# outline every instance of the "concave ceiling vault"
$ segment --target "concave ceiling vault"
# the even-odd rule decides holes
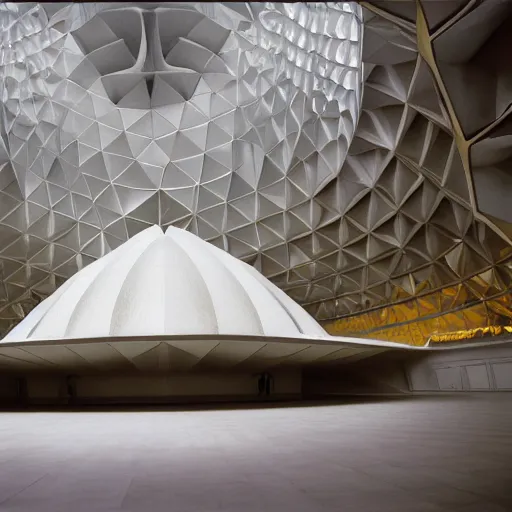
[[[512,208],[507,200],[512,184],[507,166],[512,154],[509,116],[512,91],[507,53],[512,3],[505,1],[421,1],[321,4],[125,4],[1,4],[0,9],[1,118],[0,217],[0,331],[6,332],[71,275],[151,224],[182,226],[252,265],[310,311],[332,333],[422,344],[431,333],[510,322]]]

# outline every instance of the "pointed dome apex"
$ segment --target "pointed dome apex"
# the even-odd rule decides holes
[[[141,232],[113,251],[80,271],[32,311],[3,341],[42,340],[139,336],[224,335],[283,337],[326,337],[325,331],[307,312],[253,268],[185,230],[169,227],[164,235],[160,227],[154,226]]]

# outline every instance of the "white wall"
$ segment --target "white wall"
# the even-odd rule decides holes
[[[389,351],[351,365],[347,364],[332,369],[320,368],[304,371],[303,389],[304,395],[317,396],[343,394],[347,395],[388,394],[418,392],[451,392],[512,391],[512,341],[497,345],[490,345],[477,348],[454,349],[420,353],[416,352],[399,352]]]
[[[449,351],[434,352],[422,359],[406,364],[406,371],[411,391],[512,391],[512,343],[502,345]]]

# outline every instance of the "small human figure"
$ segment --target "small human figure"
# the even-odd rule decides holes
[[[258,396],[262,396],[264,394],[265,390],[265,374],[259,374],[258,377]]]
[[[257,375],[258,379],[258,396],[269,396],[273,390],[274,386],[274,379],[272,375],[266,372]]]

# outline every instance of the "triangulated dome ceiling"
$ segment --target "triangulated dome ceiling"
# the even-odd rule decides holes
[[[506,321],[511,316],[509,263],[512,214],[507,199],[507,163],[512,155],[508,116],[512,97],[506,48],[510,22],[510,2],[412,1],[388,1],[290,4],[266,3],[1,4],[0,9],[1,172],[0,178],[0,329],[5,332],[71,276],[152,224],[184,228],[254,266],[334,332],[421,344],[430,333]]]

